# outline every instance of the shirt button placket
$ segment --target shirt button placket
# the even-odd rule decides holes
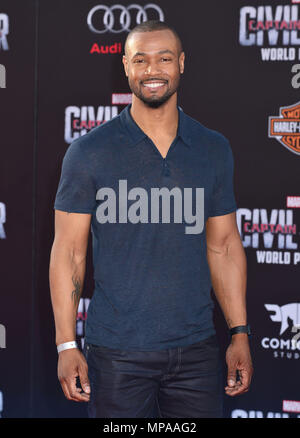
[[[164,160],[163,169],[163,175],[168,177],[169,175],[170,177],[170,170],[168,164],[166,160]]]

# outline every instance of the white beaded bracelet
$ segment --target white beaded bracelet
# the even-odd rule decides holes
[[[77,342],[75,341],[71,341],[69,342],[63,343],[58,345],[57,348],[58,353],[59,353],[64,350],[76,348],[78,348]]]

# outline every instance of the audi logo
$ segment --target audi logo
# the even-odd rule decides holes
[[[161,8],[155,4],[150,3],[143,6],[143,7],[137,4],[132,4],[126,7],[119,4],[109,7],[105,5],[97,5],[91,9],[87,17],[87,24],[92,32],[101,34],[106,32],[119,33],[126,31],[129,32],[134,20],[136,25],[148,20],[147,12],[150,10],[154,10],[157,15],[157,19],[164,22],[164,14]],[[98,16],[93,22],[93,16],[98,11],[104,11],[101,24]],[[116,22],[115,11],[120,11],[119,20],[119,24],[115,26]],[[135,20],[132,19],[132,11],[137,11]]]

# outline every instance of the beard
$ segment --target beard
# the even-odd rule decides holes
[[[180,81],[180,75],[178,75],[172,87],[168,87],[166,91],[163,95],[159,96],[155,95],[155,94],[149,97],[145,96],[142,90],[143,86],[143,81],[140,81],[140,85],[138,87],[132,80],[128,79],[129,86],[133,94],[149,107],[152,108],[158,108],[168,101],[173,94],[178,90]],[[163,80],[159,78],[155,77],[153,78],[149,78],[147,81],[156,79],[157,80]]]

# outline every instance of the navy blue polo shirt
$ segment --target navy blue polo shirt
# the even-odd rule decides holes
[[[212,315],[211,280],[206,255],[206,239],[205,224],[208,217],[229,214],[237,209],[233,187],[233,156],[229,142],[223,135],[206,127],[186,114],[178,106],[179,118],[177,135],[164,158],[150,139],[133,120],[129,104],[118,116],[77,139],[68,147],[63,160],[61,175],[54,205],[55,209],[68,212],[92,214],[91,223],[95,288],[88,310],[85,340],[90,343],[117,349],[151,351],[190,345],[206,338],[215,333]]]

